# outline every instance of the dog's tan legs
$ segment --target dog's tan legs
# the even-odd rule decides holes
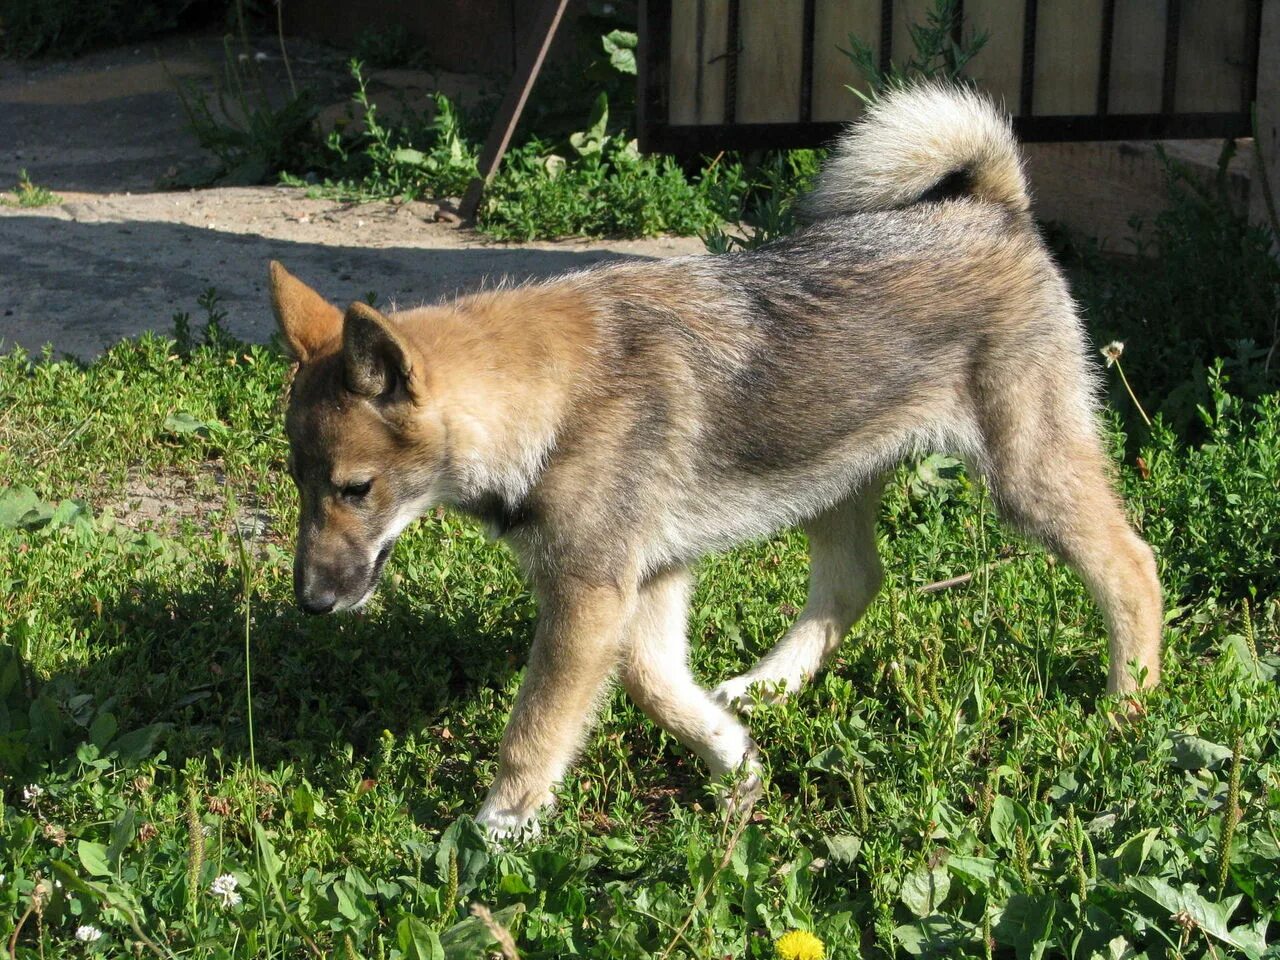
[[[713,701],[708,692],[695,682],[688,665],[687,619],[691,577],[685,569],[660,573],[641,587],[622,669],[622,681],[630,697],[658,725],[698,754],[705,762],[714,778],[735,771],[752,760],[756,749],[747,729],[726,709]],[[753,773],[739,788],[740,794],[759,788],[758,774]]]
[[[497,837],[536,831],[536,812],[552,800],[552,788],[566,772],[588,731],[604,685],[616,665],[635,602],[635,586],[589,586],[584,584],[560,585],[553,591],[540,592],[539,620],[526,674],[502,739],[497,774],[476,820]]]
[[[760,695],[793,693],[798,690],[831,659],[846,634],[879,591],[884,576],[875,542],[876,515],[883,483],[879,479],[806,525],[810,548],[811,565],[809,595],[805,607],[785,637],[748,671],[717,686],[714,696],[723,703],[750,707],[752,685],[760,684]]]
[[[1106,476],[1106,459],[1096,438],[1075,431],[1068,434],[1028,428],[1014,449],[992,451],[991,477],[1002,513],[1045,545],[1075,569],[1101,610],[1108,626],[1110,659],[1107,690],[1111,693],[1128,693],[1140,686],[1133,673],[1144,674],[1140,685],[1153,687],[1159,680],[1163,618],[1160,586],[1152,550],[1129,526],[1120,503]]]

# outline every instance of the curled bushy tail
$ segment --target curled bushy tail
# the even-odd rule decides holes
[[[968,195],[1024,213],[1030,204],[1021,158],[1009,119],[981,94],[964,87],[927,82],[892,91],[868,108],[863,118],[851,125],[836,143],[802,209],[809,220],[857,212],[901,208],[921,201]]]

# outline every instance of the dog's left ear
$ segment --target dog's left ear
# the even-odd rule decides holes
[[[272,304],[284,342],[296,360],[305,364],[329,348],[341,333],[342,313],[314,290],[288,272],[278,261],[271,261],[269,268],[269,284]]]
[[[416,400],[419,373],[415,370],[412,350],[389,319],[367,304],[353,303],[346,311],[343,328],[343,346],[345,381],[348,389],[361,396],[390,398],[402,389],[410,400]]]

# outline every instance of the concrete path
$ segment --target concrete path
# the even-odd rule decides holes
[[[26,170],[35,184],[57,191],[63,203],[43,208],[0,207],[0,352],[17,344],[34,351],[49,343],[55,351],[89,358],[114,341],[147,330],[171,332],[175,313],[188,312],[194,324],[203,321],[195,300],[210,286],[221,296],[233,334],[264,341],[274,329],[265,294],[266,261],[277,258],[338,304],[376,292],[380,304],[411,305],[475,288],[500,277],[543,277],[622,256],[655,257],[703,251],[697,239],[499,245],[432,217],[436,208],[424,203],[354,205],[308,198],[302,190],[266,186],[156,193],[155,182],[205,158],[187,128],[173,79],[208,85],[221,66],[222,44],[216,36],[170,37],[158,45],[103,51],[68,63],[0,64],[0,195]],[[295,73],[326,102],[345,103],[343,55],[291,39]],[[440,78],[403,71],[371,76],[371,89],[394,100],[406,94],[418,98]]]
[[[265,293],[266,262],[276,258],[339,305],[375,292],[379,304],[412,305],[472,289],[503,276],[519,278],[547,276],[622,256],[655,257],[702,252],[701,242],[689,238],[599,243],[571,242],[511,246],[490,244],[457,227],[423,220],[416,212],[426,205],[346,205],[306,198],[302,191],[285,188],[228,188],[175,194],[77,196],[54,208],[0,208],[0,352],[17,343],[31,351],[50,343],[56,351],[88,358],[118,339],[148,330],[170,332],[175,312],[190,312],[194,324],[203,321],[195,301],[206,288],[216,289],[228,314],[227,327],[240,338],[267,340],[274,328]]]

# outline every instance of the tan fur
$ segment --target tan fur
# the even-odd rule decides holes
[[[884,474],[908,457],[939,449],[961,455],[985,481],[1003,517],[1076,568],[1103,612],[1110,632],[1109,692],[1130,693],[1159,681],[1161,593],[1151,550],[1132,532],[1111,486],[1096,423],[1094,364],[1066,285],[1017,198],[1026,196],[1005,123],[969,95],[932,94],[888,103],[859,135],[875,152],[872,194],[850,180],[850,156],[841,156],[825,181],[836,197],[897,197],[905,207],[842,217],[839,198],[795,236],[750,254],[619,265],[388,315],[357,303],[343,315],[274,265],[273,302],[286,340],[302,361],[286,421],[302,504],[295,583],[300,603],[314,613],[357,606],[369,596],[397,534],[431,505],[449,503],[484,520],[519,557],[539,602],[540,618],[525,680],[501,746],[499,771],[479,818],[497,834],[527,830],[572,761],[613,672],[646,714],[701,756],[714,776],[743,770],[739,800],[760,787],[754,743],[731,709],[800,689],[830,658],[881,587],[873,524]],[[755,667],[707,692],[689,672],[686,624],[691,567],[701,556],[796,523],[808,531],[812,560],[809,600],[790,631]],[[969,157],[968,194],[907,202],[932,170],[950,182],[946,160]],[[926,117],[911,113],[942,99],[962,122],[939,141]],[[904,136],[903,167],[895,172],[889,143]]]
[[[271,300],[283,338],[296,360],[305,362],[333,349],[342,330],[342,314],[337,308],[291,274],[278,262],[272,261],[269,267],[269,287]]]

